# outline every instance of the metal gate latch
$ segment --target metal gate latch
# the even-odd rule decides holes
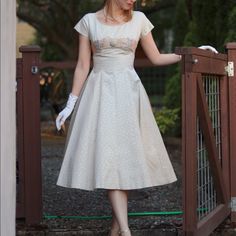
[[[234,62],[230,61],[229,61],[227,66],[225,67],[225,71],[226,71],[228,76],[231,77],[235,76],[234,75]]]
[[[236,212],[236,197],[231,197],[231,210],[232,212]]]

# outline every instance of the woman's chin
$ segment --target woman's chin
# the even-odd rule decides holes
[[[126,5],[128,6],[125,6],[124,5],[123,10],[129,10],[133,9],[133,5]]]

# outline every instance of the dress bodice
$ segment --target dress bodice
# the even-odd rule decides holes
[[[96,13],[88,13],[82,17],[78,23],[74,27],[79,33],[89,38],[91,42],[92,52],[93,50],[93,56],[98,57],[114,58],[115,57],[125,55],[134,54],[139,40],[141,37],[145,35],[152,30],[154,26],[142,12],[138,11],[133,11],[133,15],[131,20],[122,24],[116,25],[108,25],[101,22],[97,17]]]

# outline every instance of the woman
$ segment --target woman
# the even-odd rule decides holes
[[[66,107],[58,116],[56,122],[58,131],[74,109],[68,132],[64,157],[57,184],[65,187],[92,190],[99,188],[107,189],[112,208],[112,223],[110,236],[122,235],[127,236],[131,235],[128,224],[127,208],[128,190],[156,186],[176,182],[176,176],[170,161],[154,117],[148,97],[140,80],[133,67],[135,51],[139,40],[146,55],[154,65],[167,65],[181,61],[181,55],[171,54],[160,54],[153,39],[151,32],[154,26],[141,11],[133,11],[134,0],[105,0],[102,9],[94,13],[88,13],[76,24],[75,28],[79,34],[79,44],[78,61],[74,75],[73,86]],[[90,67],[91,51],[93,56],[93,68],[88,77]]]

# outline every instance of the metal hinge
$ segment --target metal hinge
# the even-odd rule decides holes
[[[228,76],[231,77],[235,76],[234,75],[234,62],[230,61],[229,61],[227,66],[225,67],[225,71],[226,71]]]
[[[236,212],[236,197],[231,197],[231,201],[230,206],[231,204],[231,210],[232,212]]]

